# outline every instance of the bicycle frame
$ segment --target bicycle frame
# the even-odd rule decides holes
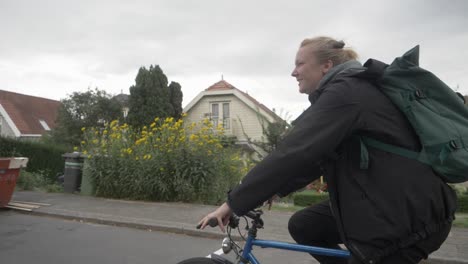
[[[242,254],[241,264],[244,260],[250,263],[255,264],[260,264],[252,252],[253,247],[256,246],[263,248],[272,248],[284,250],[302,252],[320,255],[336,257],[345,258],[350,258],[350,252],[346,250],[342,250],[309,246],[298,244],[289,243],[270,240],[264,240],[256,239],[253,235],[249,234],[245,245]]]

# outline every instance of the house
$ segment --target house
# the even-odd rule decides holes
[[[282,120],[279,116],[248,94],[236,88],[225,80],[221,80],[198,94],[183,110],[187,115],[186,120],[189,122],[197,122],[207,118],[211,120],[215,126],[222,125],[227,136],[231,136],[237,138],[235,143],[252,152],[260,150],[253,145],[247,140],[265,142],[263,131],[267,124],[277,121]]]
[[[0,136],[8,137],[12,137],[20,139],[38,139],[45,133],[55,127],[55,121],[57,117],[58,111],[61,104],[59,101],[16,93],[2,90],[0,90]]]
[[[128,116],[129,108],[129,98],[130,96],[126,94],[122,94],[124,93],[122,91],[121,93],[113,97],[113,99],[119,102],[122,106],[122,113],[124,118],[126,118]]]

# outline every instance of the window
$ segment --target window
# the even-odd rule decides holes
[[[123,107],[122,112],[123,112],[123,116],[125,119],[128,115],[129,109],[128,107]]]
[[[230,129],[230,112],[229,103],[223,103],[223,128],[226,129]]]
[[[213,126],[216,127],[218,126],[219,112],[219,104],[217,103],[215,103],[211,105],[211,119],[213,123]]]
[[[44,120],[40,119],[39,121],[42,126],[46,131],[50,131],[51,130],[49,126],[48,125]]]

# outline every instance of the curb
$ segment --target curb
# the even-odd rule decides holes
[[[60,219],[89,223],[121,227],[132,228],[142,230],[151,231],[149,232],[155,231],[186,235],[195,237],[199,237],[213,239],[223,239],[228,235],[224,234],[216,233],[207,231],[186,229],[182,227],[173,227],[162,225],[153,225],[147,224],[133,223],[111,220],[86,217],[75,216],[42,212],[34,211],[28,212],[22,211],[18,211],[18,213]],[[243,239],[238,235],[230,235],[236,241],[242,241]]]
[[[17,211],[18,213],[30,215],[75,221],[97,224],[112,226],[131,228],[142,230],[151,231],[149,232],[155,231],[186,235],[195,237],[199,237],[211,239],[218,239],[223,240],[227,234],[223,234],[206,231],[188,229],[181,227],[173,227],[162,225],[156,225],[133,223],[111,220],[88,217],[84,217],[51,213],[34,211],[29,212],[21,211]],[[468,260],[465,260],[453,258],[429,258],[420,262],[423,264],[468,264]],[[238,235],[231,235],[231,238],[238,242],[244,240]]]

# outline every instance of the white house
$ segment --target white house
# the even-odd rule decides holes
[[[215,126],[222,123],[226,136],[233,136],[237,138],[236,143],[251,151],[255,149],[258,151],[255,147],[248,142],[248,138],[254,141],[264,141],[263,134],[263,129],[267,124],[281,119],[279,116],[245,92],[238,89],[224,80],[221,80],[198,94],[183,110],[187,115],[186,120],[189,122],[197,122],[209,117]]]
[[[38,139],[45,133],[55,127],[55,121],[57,117],[59,107],[61,103],[58,101],[32,96],[6,91],[0,89],[0,136],[7,137],[11,137],[21,139]]]

